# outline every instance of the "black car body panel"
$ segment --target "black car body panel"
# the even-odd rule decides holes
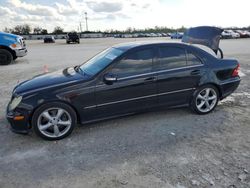
[[[111,47],[122,51],[121,55],[116,57],[102,70],[95,75],[91,76],[76,68],[71,68],[39,76],[18,85],[13,91],[12,99],[17,96],[23,96],[21,103],[13,110],[7,109],[7,117],[13,129],[17,132],[27,132],[31,127],[31,119],[34,112],[40,105],[55,101],[59,101],[68,104],[76,111],[79,123],[85,123],[108,118],[120,116],[147,110],[156,107],[165,106],[169,107],[189,104],[196,89],[205,84],[212,84],[217,87],[220,93],[220,98],[222,99],[232,93],[238,87],[240,80],[239,76],[231,77],[232,72],[238,65],[237,60],[220,60],[199,48],[194,46],[182,43],[169,43],[163,42],[151,43],[145,43],[139,42],[119,45]],[[146,51],[143,54],[143,61],[147,61],[151,69],[144,73],[141,68],[132,69],[132,71],[140,72],[133,75],[117,76],[117,80],[113,83],[109,83],[104,80],[105,75],[110,74],[116,74],[115,71],[119,70],[119,62],[127,60],[129,56]],[[172,68],[160,68],[162,63],[168,58],[172,58],[173,66],[181,62],[183,66]],[[25,116],[25,119],[21,121],[13,121],[14,114],[21,114]],[[172,54],[172,57],[166,57],[166,54]],[[168,53],[164,52],[169,49],[173,50]],[[139,63],[135,65],[141,66]]]

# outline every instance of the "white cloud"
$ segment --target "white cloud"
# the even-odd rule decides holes
[[[20,0],[9,0],[9,3],[16,8],[20,8],[18,9],[25,11],[29,14],[31,15],[46,16],[52,16],[58,18],[62,17],[60,16],[62,15],[58,14],[56,9],[52,7],[48,6],[46,6],[38,4],[32,4],[24,2],[23,2]]]
[[[0,0],[0,30],[6,27],[12,27],[19,24],[26,23],[36,26],[38,25],[52,31],[55,26],[59,26],[64,27],[66,31],[74,30],[78,27],[80,21],[84,26],[84,12],[88,12],[89,24],[89,29],[94,30],[119,29],[125,29],[129,27],[142,28],[158,26],[177,27],[186,26],[186,27],[202,25],[226,26],[249,26],[248,11],[250,4],[250,0],[243,0],[239,3],[233,3],[226,0],[216,1],[218,0],[177,0],[173,1],[169,0],[68,0],[52,1],[50,2],[47,0],[41,3],[29,3],[25,0]]]
[[[123,4],[120,2],[104,2],[88,1],[90,2],[86,2],[89,8],[93,10],[95,12],[117,12],[121,10],[122,10]]]
[[[0,16],[11,15],[15,15],[16,13],[8,8],[6,7],[4,7],[0,6]]]

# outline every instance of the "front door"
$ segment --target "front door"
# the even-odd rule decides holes
[[[124,58],[117,62],[107,71],[104,73],[111,73],[117,77],[117,81],[116,81],[111,84],[106,84],[103,80],[103,76],[101,76],[99,81],[96,86],[96,100],[97,118],[102,118],[124,114],[127,114],[135,112],[139,110],[150,108],[153,106],[157,105],[156,88],[156,75],[152,72],[153,60],[155,56],[155,50],[152,48],[133,50],[133,52],[126,54]]]

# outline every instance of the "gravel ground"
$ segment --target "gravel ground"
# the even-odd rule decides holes
[[[5,119],[5,109],[13,88],[17,83],[42,73],[44,65],[51,71],[78,64],[83,62],[101,50],[113,44],[136,39],[88,39],[82,40],[80,45],[76,44],[66,45],[64,40],[57,40],[55,44],[44,44],[40,41],[27,41],[29,53],[26,57],[18,59],[14,64],[0,67],[0,144],[0,188],[7,188],[18,187],[22,188],[57,187],[61,188],[76,187],[104,187],[108,188],[117,187],[153,187],[176,188],[202,187],[250,188],[250,83],[250,39],[228,40],[222,41],[221,45],[226,57],[235,58],[240,61],[242,80],[241,85],[235,93],[220,103],[214,112],[204,116],[193,114],[189,109],[183,108],[141,114],[77,127],[71,136],[58,142],[43,141],[33,133],[26,135],[18,135],[11,132]]]

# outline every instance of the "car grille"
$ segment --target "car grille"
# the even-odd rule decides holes
[[[20,38],[19,40],[21,45],[23,48],[26,47],[25,40],[24,42],[23,38]]]

